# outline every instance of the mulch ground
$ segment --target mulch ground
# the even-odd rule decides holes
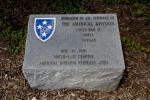
[[[139,50],[137,50],[131,47],[123,46],[123,52],[125,61],[126,69],[124,73],[123,77],[117,90],[115,91],[104,91],[106,92],[93,91],[89,92],[85,90],[68,89],[54,90],[41,90],[30,88],[30,87],[22,72],[22,68],[24,56],[24,51],[16,55],[6,49],[5,41],[8,40],[6,37],[0,37],[0,100],[30,100],[35,98],[39,100],[150,100],[150,53],[145,53]],[[118,4],[114,5],[103,5],[98,2],[89,4],[87,3],[85,8],[92,13],[99,13],[97,14],[106,13],[116,13],[118,17],[119,28],[121,36],[130,37],[133,33],[133,40],[137,43],[145,47],[150,47],[150,45],[147,41],[147,35],[150,35],[150,22],[146,21],[143,17],[136,17],[131,13],[137,10],[131,5]],[[17,23],[20,28],[27,28],[27,23],[24,23],[28,20],[28,16],[34,12],[38,14],[40,13],[51,14],[60,14],[64,12],[58,10],[50,6],[46,7],[44,0],[42,1],[35,0],[31,2],[28,1],[24,4],[16,0],[13,1],[15,2],[11,1],[11,7],[6,7],[6,4],[2,1],[0,5],[0,10],[2,10],[4,15],[8,16],[12,19],[12,23]]]

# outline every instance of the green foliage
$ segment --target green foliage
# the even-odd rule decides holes
[[[70,0],[72,1],[66,0],[47,0],[46,5],[48,6],[52,6],[52,7],[62,11],[69,14],[77,14],[75,13],[83,14],[87,14],[91,12],[84,10],[84,2],[82,1],[78,2],[80,1],[74,0]]]
[[[137,44],[135,41],[132,41],[133,36],[131,36],[128,38],[127,39],[124,35],[121,39],[122,44],[126,46],[130,46],[136,48],[134,49],[140,50],[147,53],[150,53],[150,48],[146,48]]]
[[[109,4],[122,3],[129,3],[127,4],[132,3],[148,3],[150,1],[148,0],[102,0],[101,2],[104,4]]]
[[[142,4],[136,3],[135,2],[134,7],[137,8],[137,11],[132,13],[138,17],[143,16],[145,16],[148,11],[149,8],[146,6]]]
[[[17,27],[9,22],[7,17],[5,16],[1,18],[0,19],[0,28],[2,31],[1,30],[0,35],[5,37],[5,36],[7,37],[7,41],[5,42],[7,45],[7,49],[15,53],[17,53],[21,51],[24,51],[25,47],[26,34],[26,30],[16,30],[15,27]]]

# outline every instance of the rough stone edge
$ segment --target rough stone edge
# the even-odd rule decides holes
[[[99,91],[116,90],[121,79],[123,75],[124,69],[125,68],[77,68],[61,69],[57,68],[59,69],[23,69],[23,72],[25,76],[29,83],[29,84],[32,88],[43,89],[51,89],[51,90],[67,88],[70,89],[85,89],[88,91],[98,90]]]

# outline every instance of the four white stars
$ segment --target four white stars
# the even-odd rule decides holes
[[[47,33],[45,31],[43,34],[42,32],[42,38],[44,36],[45,38]],[[48,29],[52,29],[52,26],[50,25],[47,26]],[[43,25],[46,25],[48,23],[45,21],[43,21]],[[40,25],[37,26],[39,30],[40,29],[43,27]]]

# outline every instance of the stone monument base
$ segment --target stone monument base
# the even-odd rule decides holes
[[[125,67],[122,50],[119,32],[117,18],[116,14],[55,14],[48,15],[31,15],[29,19],[27,39],[26,42],[26,47],[23,68],[23,72],[31,87],[41,89],[52,89],[50,90],[67,88],[70,89],[85,89],[89,91],[96,90],[101,91],[114,90],[117,88],[122,76]]]

